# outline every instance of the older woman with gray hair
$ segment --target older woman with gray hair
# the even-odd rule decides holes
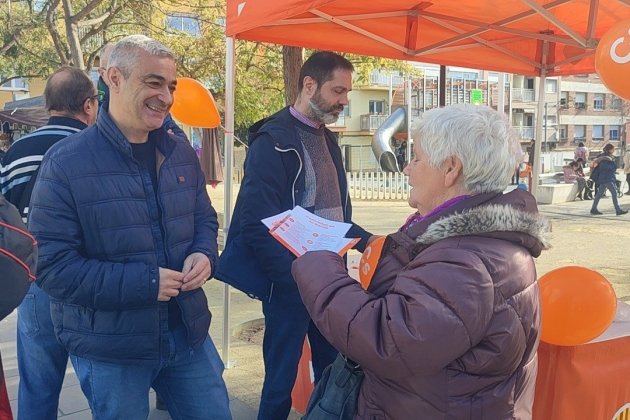
[[[536,354],[540,327],[540,311],[534,259],[547,247],[548,224],[538,213],[534,197],[521,189],[505,193],[521,150],[505,116],[487,107],[456,105],[425,112],[414,130],[414,155],[404,172],[410,177],[409,205],[416,210],[399,231],[387,236],[371,283],[366,292],[347,272],[343,259],[335,253],[323,251],[310,252],[294,261],[293,274],[306,307],[319,330],[339,351],[361,365],[365,375],[359,394],[356,419],[531,419],[537,364]]]

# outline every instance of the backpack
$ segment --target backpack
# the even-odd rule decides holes
[[[0,319],[6,317],[19,304],[30,285],[35,279],[35,274],[37,255],[35,238],[28,232],[16,208],[0,194],[0,271],[1,275],[0,282],[2,292],[0,296]]]
[[[37,258],[36,243],[35,239],[26,229],[16,208],[11,204],[0,194],[0,291],[0,320],[4,319],[21,302],[29,287],[31,282],[35,280],[35,270]],[[2,366],[0,357],[0,420],[11,420],[12,416],[10,404],[8,399]]]

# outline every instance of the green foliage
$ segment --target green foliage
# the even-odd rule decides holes
[[[45,75],[58,64],[55,60],[55,54],[41,15],[31,10],[26,3],[18,2],[12,2],[10,6],[6,3],[0,3],[0,39],[2,39],[0,59],[0,74],[2,81],[14,76],[29,75],[36,76]]]

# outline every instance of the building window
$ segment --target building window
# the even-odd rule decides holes
[[[543,127],[547,127],[547,128],[556,126],[557,120],[555,115],[548,115],[544,117],[544,123]]]
[[[593,141],[602,141],[604,138],[604,126],[602,125],[594,125],[592,131],[592,135]]]
[[[611,101],[611,109],[614,110],[620,110],[622,106],[622,99],[614,95]]]
[[[350,117],[350,102],[346,105],[345,105],[341,113],[340,112],[340,116],[346,117]]]
[[[372,114],[384,114],[385,112],[385,101],[369,100],[369,113]]]
[[[575,95],[575,99],[574,104],[576,109],[586,109],[586,93],[584,92],[576,92]]]
[[[200,23],[198,17],[193,15],[177,14],[168,14],[166,20],[166,27],[167,31],[171,32],[176,31],[184,32],[192,36],[197,37],[201,35],[201,30]]]
[[[609,127],[609,139],[612,140],[620,140],[620,126],[618,125],[612,125],[610,126]]]
[[[566,125],[560,125],[559,128],[559,136],[561,140],[566,140],[568,135],[568,126]]]
[[[546,84],[545,89],[546,93],[556,93],[557,91],[558,81],[555,79],[546,79]]]
[[[569,92],[567,91],[562,91],[560,95],[560,108],[563,109],[568,109],[569,99]]]
[[[22,78],[14,78],[1,85],[0,88],[2,90],[28,90],[28,84],[26,79]],[[1,76],[0,79],[2,78]]]
[[[596,110],[604,110],[605,96],[605,95],[600,93],[596,93],[595,95],[594,93],[593,105],[593,109]]]
[[[586,136],[586,126],[584,125],[575,125],[574,128],[574,141],[576,142],[580,141],[584,141]]]

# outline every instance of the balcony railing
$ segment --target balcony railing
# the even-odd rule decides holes
[[[329,124],[325,125],[328,127],[346,127],[345,115],[340,115],[337,120],[336,122]]]
[[[360,127],[361,131],[374,131],[378,129],[385,121],[390,115],[372,114],[365,114],[360,116]]]
[[[404,83],[404,77],[397,75],[392,75],[384,73],[377,71],[373,71],[369,76],[369,84],[373,86],[389,86],[391,81],[393,86],[398,86]]]
[[[526,102],[530,102],[535,101],[535,93],[533,89],[513,88],[512,90],[513,100],[517,101]]]
[[[532,126],[514,126],[513,128],[518,132],[522,140],[523,139],[534,139],[535,135],[535,128]]]

